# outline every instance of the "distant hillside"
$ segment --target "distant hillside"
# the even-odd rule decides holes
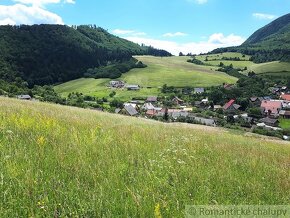
[[[41,85],[67,81],[82,77],[88,68],[98,67],[113,62],[120,62],[130,60],[133,55],[140,55],[147,54],[165,56],[170,56],[171,54],[165,51],[139,45],[124,39],[114,36],[103,29],[95,26],[77,26],[71,27],[60,25],[35,25],[31,26],[24,25],[20,26],[0,26],[0,77],[7,81],[15,80],[16,77],[20,77],[24,80],[28,82],[30,86],[37,84]]]
[[[265,62],[270,61],[285,61],[290,62],[290,13],[275,20],[269,24],[258,30],[245,41],[241,46],[235,47],[223,48],[214,50],[212,53],[229,52],[240,52],[248,55],[252,55],[252,60],[257,63]]]

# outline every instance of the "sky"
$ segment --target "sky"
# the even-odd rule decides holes
[[[197,54],[207,52],[220,47],[234,46],[242,44],[253,32],[279,17],[290,12],[290,0],[0,0],[0,25],[30,24],[64,24],[68,25],[95,24],[118,36],[140,44],[152,45],[157,48],[164,49],[176,55],[180,52]]]

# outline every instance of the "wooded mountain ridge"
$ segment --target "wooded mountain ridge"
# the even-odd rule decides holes
[[[102,28],[92,25],[70,26],[58,25],[32,25],[8,26],[0,26],[0,78],[11,83],[18,77],[26,81],[30,86],[60,83],[79,78],[83,76],[89,68],[94,68],[107,65],[111,63],[122,63],[120,62],[131,60],[133,55],[172,56],[169,52],[146,46],[141,46],[137,44],[110,34]]]
[[[253,33],[241,46],[236,47],[220,48],[215,50],[210,53],[231,52],[239,52],[248,55],[252,55],[251,60],[257,63],[272,61],[281,61],[290,62],[290,13],[277,19]]]

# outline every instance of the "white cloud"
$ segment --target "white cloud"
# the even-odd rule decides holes
[[[141,37],[126,37],[126,39],[134,42],[140,44],[144,43],[146,45],[150,45],[156,48],[163,49],[168,51],[177,56],[179,52],[186,53],[184,54],[191,53],[196,54],[208,52],[213,50],[217,48],[233,46],[237,46],[243,43],[246,40],[242,37],[231,34],[228,36],[224,36],[223,34],[219,33],[215,33],[210,36],[207,41],[196,42],[186,43],[178,43],[173,41],[165,40],[159,40]]]
[[[123,35],[138,36],[143,36],[147,34],[144,32],[140,32],[133,30],[126,30],[120,29],[116,29],[111,32],[114,34],[119,35]]]
[[[277,18],[277,16],[275,15],[268,14],[258,13],[254,13],[253,16],[258,19],[262,19],[265,20],[263,19],[270,20]]]
[[[180,32],[175,32],[177,33],[169,33],[163,34],[163,37],[174,37],[185,36],[188,34]]]
[[[132,30],[128,30],[116,29],[112,31],[114,34],[123,35],[131,34],[135,32]]]
[[[0,25],[16,25],[16,22],[13,20],[9,18],[4,18],[6,19],[0,20]]]
[[[4,25],[11,24],[9,25],[22,24],[26,24],[30,25],[35,24],[62,24],[64,23],[61,17],[56,14],[53,13],[39,7],[35,6],[28,6],[20,4],[16,4],[11,6],[6,6],[0,5],[0,25]]]
[[[26,24],[30,25],[35,24],[64,24],[62,18],[58,15],[45,9],[45,5],[52,4],[60,4],[60,3],[64,4],[66,3],[71,4],[75,4],[75,0],[11,0],[17,4],[12,5],[0,5],[0,25],[7,25],[7,24],[11,25]]]
[[[12,0],[15,2],[23,4],[36,6],[41,7],[48,4],[52,4],[63,3],[75,4],[75,0]]]

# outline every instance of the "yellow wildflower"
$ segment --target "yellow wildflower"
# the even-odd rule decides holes
[[[158,202],[155,206],[154,212],[155,218],[162,218],[161,212],[160,209],[160,205]]]
[[[37,140],[37,144],[39,145],[43,145],[45,142],[45,138],[42,136],[40,136]]]

